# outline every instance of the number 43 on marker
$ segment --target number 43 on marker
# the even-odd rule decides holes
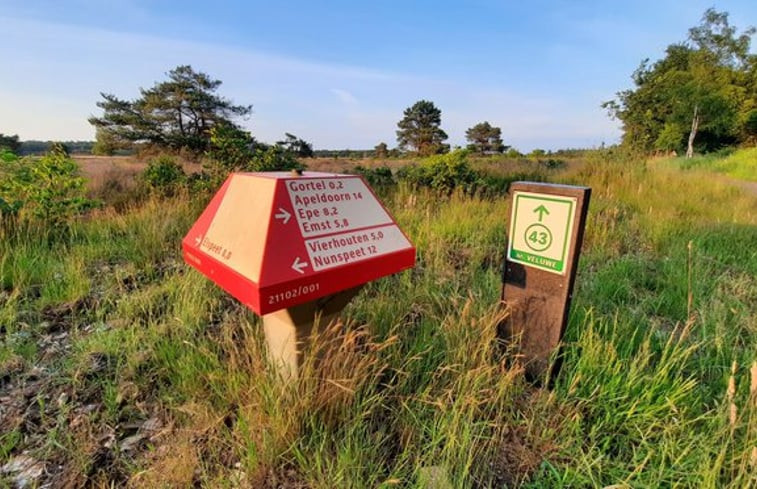
[[[508,257],[512,261],[557,273],[564,273],[568,244],[576,203],[576,198],[562,196],[520,191],[515,191]]]

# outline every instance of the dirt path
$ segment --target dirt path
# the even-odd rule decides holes
[[[757,196],[757,182],[753,182],[729,178],[728,180],[732,183],[744,189],[748,193],[754,196]]]

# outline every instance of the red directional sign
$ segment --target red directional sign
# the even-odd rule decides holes
[[[326,296],[411,267],[415,260],[415,249],[360,176],[307,172],[300,175],[282,172],[268,173],[236,173],[229,177],[182,241],[185,261],[256,312],[261,315]]]

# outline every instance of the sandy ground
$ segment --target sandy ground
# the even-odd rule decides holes
[[[753,195],[757,196],[757,182],[752,182],[740,180],[733,179],[729,179],[729,181],[736,185],[740,186],[742,188],[747,192]]]

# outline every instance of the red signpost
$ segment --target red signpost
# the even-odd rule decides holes
[[[310,172],[301,173],[274,172],[270,173],[237,173],[230,176],[182,241],[184,260],[265,319],[277,317],[275,329],[282,329],[284,323],[291,323],[296,341],[286,340],[291,344],[302,341],[312,326],[312,314],[319,315],[324,312],[314,301],[356,288],[367,282],[413,267],[416,250],[360,176]],[[276,334],[273,327],[266,327],[267,337]],[[287,316],[271,314],[285,309]],[[292,358],[282,360],[292,368]],[[294,345],[294,354],[299,356],[299,349]],[[328,316],[339,311],[328,310]]]

